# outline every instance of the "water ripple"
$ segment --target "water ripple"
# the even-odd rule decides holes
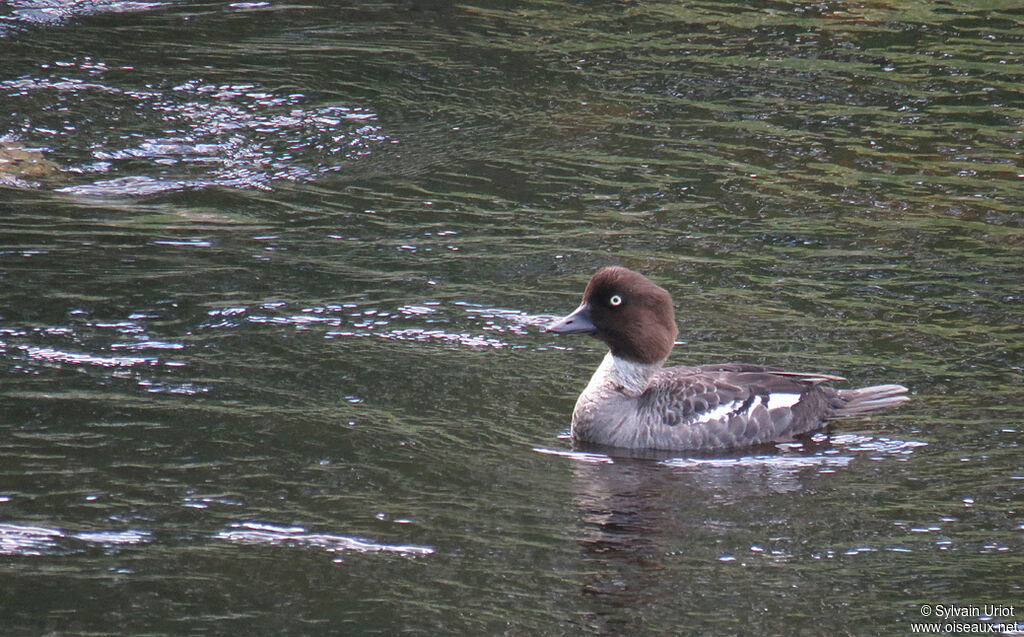
[[[342,535],[309,533],[305,528],[296,526],[287,527],[258,522],[239,522],[218,533],[215,539],[248,544],[262,544],[274,546],[287,545],[322,549],[330,553],[347,551],[366,552],[392,552],[410,556],[430,555],[434,552],[433,548],[424,546],[384,544]]]
[[[323,334],[325,338],[359,338],[372,336],[389,340],[413,342],[444,342],[470,347],[513,348],[526,347],[491,335],[438,327],[434,325],[455,322],[460,319],[446,312],[447,307],[462,308],[471,305],[463,302],[455,302],[447,306],[438,301],[426,301],[402,305],[392,310],[375,307],[365,307],[352,303],[302,308],[296,312],[282,312],[278,314],[253,313],[247,307],[230,307],[211,310],[207,314],[213,319],[202,324],[200,329],[229,329],[238,327],[244,323],[264,325],[289,326],[301,330],[317,326],[347,329],[331,329]],[[483,323],[481,329],[486,332],[528,335],[527,326],[541,326],[553,320],[549,315],[532,315],[518,310],[470,306],[465,311],[471,323]],[[264,303],[259,308],[265,310],[284,310],[284,303]],[[423,324],[407,327],[394,326],[395,321],[411,321]]]
[[[165,2],[143,2],[127,0],[99,0],[68,2],[53,0],[17,0],[6,3],[10,8],[10,15],[5,17],[7,23],[24,26],[54,26],[69,22],[82,16],[104,13],[125,13],[151,10],[169,4]],[[0,36],[6,35],[4,27],[0,24]]]
[[[736,454],[717,457],[682,456],[667,457],[668,451],[658,459],[658,454],[633,454],[639,457],[651,457],[664,466],[691,469],[714,468],[757,468],[764,467],[774,470],[795,471],[800,469],[818,467],[821,473],[832,473],[836,467],[847,467],[856,458],[854,454],[869,453],[872,460],[887,458],[903,461],[918,448],[928,446],[926,442],[910,440],[899,440],[855,434],[837,434],[829,436],[820,433],[814,435],[811,440],[813,445],[828,445],[824,448],[811,454],[798,454],[804,445],[798,442],[777,444],[779,452],[774,454]],[[558,456],[585,463],[615,464],[615,457],[599,452],[586,452],[535,447],[534,452]]]
[[[68,532],[61,529],[38,526],[23,525],[11,523],[0,523],[0,554],[35,556],[62,553],[75,549],[74,541],[106,547],[140,544],[152,541],[152,532],[145,530],[132,529],[124,530],[106,530],[79,532]]]
[[[148,357],[104,356],[95,354],[67,351],[51,347],[23,346],[18,348],[26,353],[30,359],[69,364],[74,365],[89,365],[105,367],[133,367],[139,365],[155,365],[159,362],[156,358]]]
[[[78,174],[93,181],[55,187],[58,192],[94,196],[152,195],[159,192],[216,186],[268,189],[273,181],[309,181],[324,173],[339,170],[344,163],[368,155],[381,145],[398,143],[376,123],[377,114],[360,106],[336,105],[312,106],[306,94],[268,91],[254,84],[210,84],[197,79],[164,90],[147,84],[144,88],[123,88],[102,82],[106,69],[90,59],[62,63],[58,78],[45,75],[49,65],[43,64],[43,77],[28,76],[0,81],[0,95],[40,103],[87,102],[102,93],[114,111],[104,117],[61,122],[59,127],[42,121],[40,113],[27,111],[9,119],[18,125],[4,135],[11,140],[47,138],[49,148],[60,155],[63,144],[74,145],[76,135],[90,135],[90,160],[37,179],[58,186],[57,180]],[[162,122],[158,130],[142,128],[148,118]],[[88,74],[87,78],[73,76],[76,72]]]

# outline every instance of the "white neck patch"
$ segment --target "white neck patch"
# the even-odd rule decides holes
[[[621,387],[626,394],[640,394],[646,389],[652,376],[663,366],[659,364],[650,364],[634,362],[614,356],[611,352],[608,352],[591,380],[591,384],[596,383],[602,385],[606,383]]]

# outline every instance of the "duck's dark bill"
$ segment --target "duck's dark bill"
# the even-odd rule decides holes
[[[572,313],[547,327],[545,331],[563,334],[586,333],[593,333],[596,329],[591,320],[589,305],[583,304]]]

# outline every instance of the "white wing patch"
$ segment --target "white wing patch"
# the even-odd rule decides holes
[[[729,403],[723,404],[709,411],[704,412],[693,417],[690,421],[691,424],[701,424],[724,418],[744,404],[740,401],[734,401]]]
[[[689,420],[689,424],[703,424],[723,419],[734,413],[744,405],[743,401],[734,401],[717,406],[710,410],[696,415]],[[802,394],[794,393],[771,393],[766,406],[769,410],[792,407],[800,400]],[[745,411],[749,414],[759,404],[756,400],[751,402]]]
[[[766,407],[770,410],[781,408],[786,408],[791,407],[799,401],[801,394],[793,393],[771,393]]]

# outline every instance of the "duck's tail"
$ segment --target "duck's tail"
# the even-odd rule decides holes
[[[887,384],[848,390],[837,390],[839,400],[832,407],[831,418],[837,418],[854,417],[893,407],[911,399],[904,395],[909,390],[905,387],[897,384]]]

